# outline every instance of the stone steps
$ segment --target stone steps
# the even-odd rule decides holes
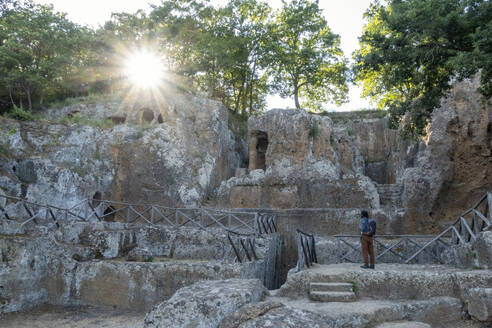
[[[323,302],[352,302],[356,300],[356,296],[353,290],[352,284],[348,283],[330,283],[314,282],[310,283],[309,298],[314,301]]]

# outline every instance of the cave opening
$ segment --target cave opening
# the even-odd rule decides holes
[[[164,122],[162,114],[159,114],[158,118],[157,119],[158,123],[161,124]]]
[[[255,169],[261,169],[265,170],[266,168],[266,154],[268,146],[268,136],[266,132],[260,131],[256,131],[255,133],[256,141],[255,150],[256,154]]]
[[[92,199],[92,206],[95,207],[99,206],[100,203],[102,199],[102,193],[100,191],[96,191],[93,196]]]
[[[142,111],[142,122],[151,123],[153,121],[154,117],[154,112],[148,108],[144,108]]]

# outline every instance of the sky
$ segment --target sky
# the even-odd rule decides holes
[[[149,10],[149,4],[159,4],[160,0],[43,0],[35,0],[35,2],[43,4],[51,3],[56,11],[65,12],[69,19],[77,23],[94,27],[101,25],[110,18],[112,12],[128,12],[133,13],[140,9]],[[362,17],[364,12],[369,6],[371,0],[320,0],[320,6],[323,10],[329,26],[333,31],[341,36],[341,45],[346,57],[351,58],[352,52],[358,48],[358,37],[361,33],[364,22]],[[374,107],[366,100],[360,97],[361,89],[355,86],[350,86],[349,98],[349,102],[338,107],[330,104],[326,106],[331,110],[342,111],[356,110]],[[294,107],[294,99],[283,99],[278,96],[268,96],[267,100],[268,104],[268,108],[281,108]],[[270,0],[269,3],[272,7],[277,8],[281,5],[281,0]],[[212,0],[212,3],[220,5],[226,0]]]

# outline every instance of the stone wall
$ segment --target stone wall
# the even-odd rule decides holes
[[[27,309],[43,304],[108,306],[130,310],[149,310],[153,305],[170,297],[180,288],[202,280],[233,278],[259,278],[268,288],[278,287],[280,240],[278,233],[257,238],[255,242],[255,250],[259,260],[236,262],[225,231],[217,229],[171,228],[164,226],[147,226],[116,223],[81,223],[63,224],[57,229],[31,223],[23,226],[14,221],[2,220],[2,230],[0,234],[0,312],[9,312]],[[141,249],[149,256],[143,261],[127,261],[127,255],[134,249]]]

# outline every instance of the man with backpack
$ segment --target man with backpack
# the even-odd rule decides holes
[[[376,222],[370,218],[368,212],[365,210],[361,210],[361,217],[359,227],[361,235],[361,239],[362,253],[364,260],[364,265],[360,268],[369,269],[374,269],[375,267],[374,249],[373,242],[373,237],[376,232]],[[368,257],[370,257],[370,265],[369,265]]]

